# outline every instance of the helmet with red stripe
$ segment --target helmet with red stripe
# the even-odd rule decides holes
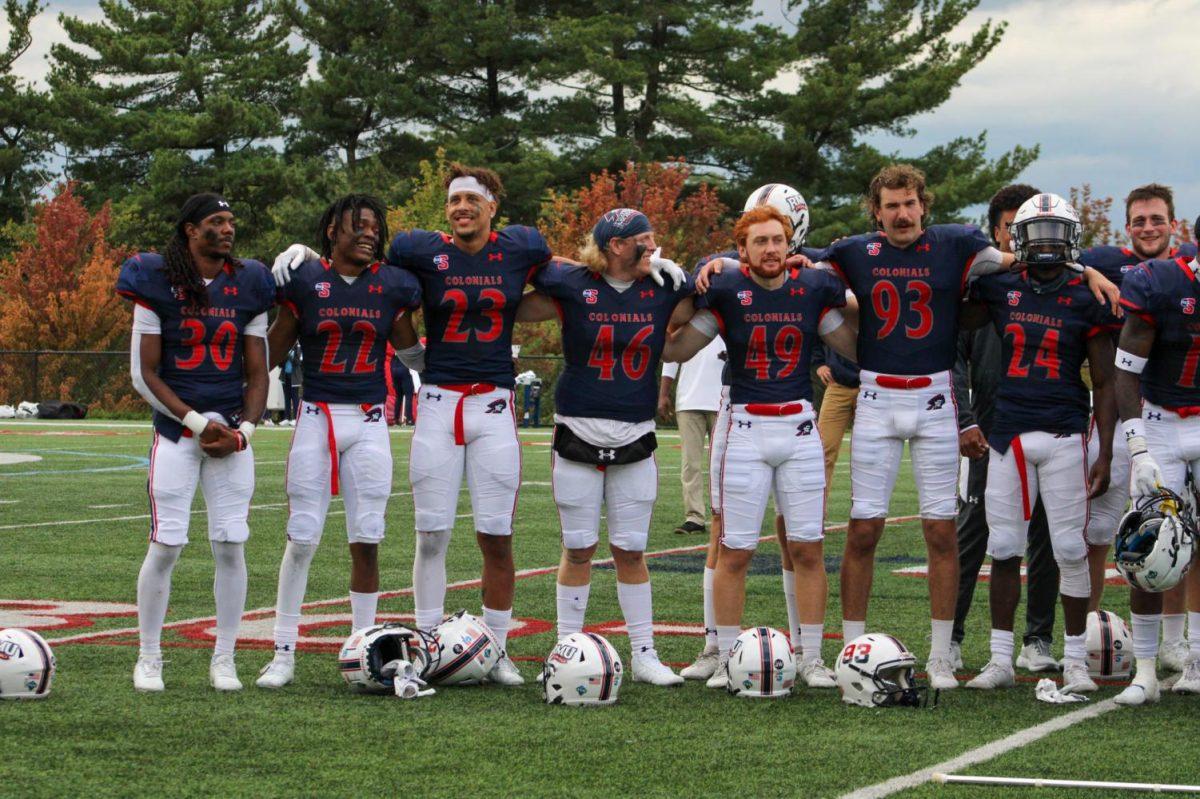
[[[1153,495],[1136,497],[1130,509],[1121,520],[1115,539],[1114,550],[1114,562],[1117,569],[1132,585],[1148,592],[1161,592],[1171,589],[1181,581],[1191,566],[1198,533],[1191,511],[1183,499],[1166,488]]]
[[[915,657],[898,638],[885,634],[872,633],[859,636],[844,646],[835,666],[836,679],[844,702],[869,707],[906,706],[919,707],[924,687],[917,684],[914,675]]]
[[[440,657],[437,643],[430,634],[397,623],[390,623],[369,627],[352,633],[343,645],[339,655],[339,668],[344,679],[353,689],[366,693],[392,693],[394,689],[394,677],[402,660],[411,663],[417,677],[423,680],[436,668]]]
[[[501,650],[491,630],[479,619],[462,610],[445,618],[433,631],[441,661],[430,673],[428,680],[444,685],[470,685],[482,683],[500,658]]]
[[[1102,610],[1087,613],[1086,640],[1087,658],[1090,676],[1114,679],[1129,679],[1134,661],[1132,636],[1123,619],[1114,613]]]
[[[758,627],[743,631],[735,641],[729,657],[727,691],[733,695],[748,698],[781,698],[789,695],[796,678],[796,662],[790,643],[782,632],[768,627]]]
[[[560,640],[545,661],[542,676],[543,693],[547,703],[570,705],[608,705],[616,703],[623,675],[622,662],[615,648],[603,637],[594,633],[573,633]]]
[[[11,628],[0,631],[0,699],[41,699],[49,694],[56,669],[56,660],[47,642],[36,632],[20,628]]]

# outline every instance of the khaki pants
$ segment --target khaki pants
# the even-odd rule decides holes
[[[705,476],[708,470],[708,464],[705,454],[705,437],[711,435],[717,411],[678,411],[676,415],[681,442],[681,479],[686,520],[702,525],[706,524],[707,514]]]
[[[859,389],[832,383],[825,388],[817,425],[823,443],[826,483],[827,491],[832,482],[832,473],[837,460],[843,437],[854,416]]]

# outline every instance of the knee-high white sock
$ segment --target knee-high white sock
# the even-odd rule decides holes
[[[800,651],[801,647],[798,624],[798,615],[796,606],[795,579],[794,572],[785,569],[781,571],[782,577],[783,591],[787,610],[788,626],[788,637],[794,651]]]
[[[1189,611],[1187,615],[1188,630],[1189,652],[1192,657],[1200,658],[1200,612],[1193,612]]]
[[[1143,614],[1131,613],[1132,633],[1135,658],[1139,660],[1153,660],[1157,658],[1159,645],[1158,637],[1161,614]]]
[[[151,658],[161,658],[161,633],[169,601],[172,572],[182,550],[182,546],[168,546],[151,542],[138,576],[137,591],[137,601],[141,656]]]
[[[1162,619],[1162,642],[1164,645],[1170,642],[1183,640],[1185,632],[1185,620],[1188,618],[1183,614],[1163,614]]]
[[[352,630],[358,630],[375,625],[379,592],[360,592],[350,591],[350,596],[352,616]]]
[[[715,569],[705,567],[703,574],[703,617],[705,629],[705,651],[718,651],[718,646],[714,604],[714,587]]]
[[[844,643],[848,644],[850,642],[864,634],[866,625],[865,620],[849,620],[843,618],[842,622],[843,638]]]
[[[823,624],[799,624],[799,631],[800,649],[797,653],[801,661],[812,660],[823,660],[821,651],[823,636]]]
[[[945,620],[931,619],[931,638],[930,657],[949,658],[953,626],[953,619]]]
[[[650,582],[629,584],[618,581],[617,586],[618,601],[625,619],[631,650],[634,655],[654,651],[653,632],[652,590]]]
[[[444,617],[444,603],[447,581],[445,564],[450,538],[450,531],[430,533],[418,532],[413,568],[414,603],[417,627],[424,631],[432,630]]]
[[[243,543],[219,542],[210,542],[214,558],[215,570],[213,587],[216,606],[216,642],[214,648],[214,655],[233,655],[244,608],[247,589],[247,575]]]
[[[557,634],[560,639],[572,634],[581,632],[583,627],[590,593],[590,584],[579,586],[568,586],[556,583],[557,615]]]
[[[503,652],[506,648],[506,640],[512,616],[512,609],[498,610],[482,607],[483,623],[493,632],[499,647]]]
[[[275,623],[274,629],[275,657],[294,658],[301,614],[301,610],[306,589],[309,568],[316,551],[316,544],[300,544],[290,540],[286,545],[282,560],[278,579]]]

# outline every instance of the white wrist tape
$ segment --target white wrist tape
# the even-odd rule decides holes
[[[1117,368],[1135,374],[1141,374],[1144,370],[1148,362],[1147,358],[1141,357],[1128,352],[1122,349],[1117,348],[1114,362]]]
[[[1145,454],[1149,451],[1145,438],[1145,428],[1144,421],[1139,417],[1123,422],[1122,428],[1131,458],[1135,458],[1139,455]]]
[[[249,421],[242,421],[238,427],[238,431],[246,438],[247,445],[256,429],[256,425]]]
[[[194,410],[190,410],[185,415],[181,421],[183,425],[197,435],[201,434],[206,428],[210,420]]]

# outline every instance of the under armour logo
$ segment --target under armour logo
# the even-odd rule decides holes
[[[503,412],[507,406],[507,399],[497,399],[488,404],[485,413],[492,414],[498,414]]]
[[[877,392],[874,391],[864,390],[863,395],[863,399],[870,399],[874,400],[878,398],[877,396]]]
[[[305,413],[311,415],[320,415],[320,410],[318,406],[312,405],[305,405]]]
[[[441,401],[442,395],[440,394],[434,394],[430,392],[425,392],[425,398],[437,401]]]
[[[226,295],[231,295],[236,296],[238,293],[238,288],[235,286],[228,286],[223,288],[223,293]]]
[[[376,423],[380,421],[382,416],[382,408],[376,407],[365,412],[365,423]]]
[[[383,285],[368,285],[368,293],[383,294]]]
[[[737,424],[739,428],[751,428],[753,422],[749,421],[738,420]]]
[[[812,420],[807,420],[797,426],[797,436],[807,436],[811,434],[814,426]]]
[[[654,292],[651,288],[650,290],[644,290],[639,292],[639,296],[641,299],[650,298],[654,297]]]
[[[926,253],[931,252],[931,244],[927,242],[925,243],[919,244],[913,249],[917,252],[924,252]]]
[[[1128,358],[1122,357],[1121,362],[1121,366],[1132,366],[1133,362]]]
[[[496,252],[494,253],[487,253],[487,261],[503,261],[503,252]]]
[[[805,288],[801,287],[793,287],[789,289],[789,296],[804,296],[806,292]]]
[[[616,449],[597,449],[597,456],[599,460],[614,461],[616,457]]]
[[[928,401],[926,410],[931,411],[939,410],[943,408],[945,403],[945,396],[942,394],[937,394]]]
[[[1146,420],[1152,420],[1161,421],[1163,417],[1161,413],[1152,411],[1146,413]]]
[[[1056,300],[1058,304],[1067,305],[1072,305],[1072,298],[1067,296],[1059,296]]]

